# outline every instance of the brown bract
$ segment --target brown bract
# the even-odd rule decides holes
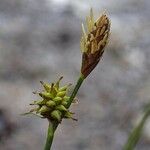
[[[110,32],[110,21],[106,14],[107,13],[104,13],[94,22],[93,12],[91,8],[90,14],[91,15],[86,18],[87,30],[87,34],[82,23],[82,35],[80,43],[82,54],[83,52],[82,59],[82,63],[81,72],[84,77],[87,77],[96,66],[100,60],[104,51],[104,49],[106,45],[108,42],[108,40]]]

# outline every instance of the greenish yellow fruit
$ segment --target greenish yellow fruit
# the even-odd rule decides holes
[[[44,81],[40,81],[40,82],[43,86],[46,91],[49,92],[50,92],[51,88],[51,85],[43,82]]]
[[[41,107],[39,106],[30,110],[30,114],[32,112],[36,112],[40,110]]]
[[[67,106],[67,102],[65,101],[63,101],[62,104],[63,106]]]
[[[67,110],[63,105],[59,105],[55,108],[58,110],[66,112]]]
[[[39,109],[38,113],[39,112],[42,113],[49,112],[51,109],[48,107],[44,105]]]
[[[68,101],[70,98],[71,97],[65,96],[64,96],[63,100],[66,101]]]
[[[69,89],[67,88],[73,84],[69,84],[67,85],[60,88],[59,87],[59,91],[67,91],[65,90]]]
[[[58,91],[60,83],[60,82],[63,78],[63,76],[61,76],[54,86]]]
[[[72,113],[68,111],[64,114],[65,119],[66,118],[72,118]]]
[[[52,86],[51,90],[51,94],[53,95],[54,98],[56,96],[58,91],[57,91],[56,87]]]
[[[43,105],[47,102],[44,100],[38,100],[40,101],[35,101],[34,104],[39,105]]]
[[[49,108],[54,108],[56,105],[57,104],[53,101],[51,100],[47,102],[46,101],[46,106],[51,107]]]
[[[66,91],[68,87],[69,86],[66,86],[59,88],[60,93],[62,91]]]
[[[59,122],[60,122],[62,118],[61,117],[62,114],[59,110],[55,110],[51,112],[51,116],[53,119],[58,121]]]
[[[60,97],[56,97],[52,100],[58,105],[62,102],[62,98]]]
[[[40,96],[46,99],[53,99],[53,95],[50,93],[46,92],[43,92],[39,93]]]
[[[64,118],[73,119],[71,120],[77,121],[77,119],[72,117],[72,113],[73,115],[74,113],[67,111],[64,116]]]
[[[57,95],[59,97],[64,97],[66,95],[66,91],[60,91],[62,92],[58,92]]]

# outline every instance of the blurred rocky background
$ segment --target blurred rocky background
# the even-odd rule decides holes
[[[99,1],[95,0],[78,0],[74,1],[70,0],[0,0],[0,150],[42,150],[45,143],[47,128],[47,121],[38,118],[34,116],[21,116],[20,114],[26,112],[30,109],[29,103],[39,98],[31,93],[41,88],[39,81],[42,80],[47,82],[56,81],[60,76],[64,76],[63,83],[74,83],[78,77],[80,68],[81,56],[79,43],[81,34],[81,23],[84,22],[85,16],[88,15],[91,6],[94,10],[97,17],[102,11],[107,10],[110,17],[112,25],[110,42],[107,48],[102,61],[82,86],[78,95],[79,103],[71,108],[76,114],[78,121],[64,120],[57,130],[52,150],[121,150],[131,130],[134,126],[135,118],[137,118],[145,105],[150,102],[150,13],[149,9],[150,5],[150,1],[146,0],[103,0]],[[146,124],[146,129],[136,150],[150,150],[150,125]]]

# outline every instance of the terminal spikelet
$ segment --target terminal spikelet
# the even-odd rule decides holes
[[[82,25],[82,34],[81,38],[80,43],[81,50],[83,54],[82,55],[82,64],[81,71],[82,75],[86,78],[92,71],[96,66],[100,60],[103,54],[104,50],[105,47],[108,42],[110,31],[110,21],[105,12],[96,20],[98,21],[94,21],[94,18],[92,8],[90,11],[90,15],[86,18],[87,32],[87,34],[83,24]]]

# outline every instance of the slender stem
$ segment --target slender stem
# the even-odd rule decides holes
[[[47,133],[47,137],[45,146],[44,150],[50,150],[51,149],[52,141],[53,143],[54,133],[57,127],[57,124],[49,121],[49,124]]]
[[[69,101],[67,105],[67,108],[69,108],[75,97],[81,85],[85,78],[84,79],[83,75],[81,75],[78,80],[76,85],[70,97]]]
[[[55,121],[56,122],[50,122],[49,120],[49,125],[47,134],[47,138],[44,150],[50,150],[52,145],[53,140],[55,131],[56,130],[58,125],[59,125],[59,123]],[[69,108],[77,93],[79,89],[85,78],[84,79],[83,75],[81,75],[78,80],[76,85],[71,95],[68,103],[67,108]]]

